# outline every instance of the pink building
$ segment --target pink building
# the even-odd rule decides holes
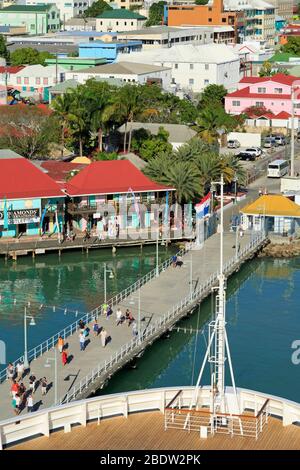
[[[225,111],[231,114],[241,114],[246,109],[253,106],[262,107],[271,112],[275,115],[279,115],[283,111],[292,115],[292,106],[291,95],[292,85],[294,85],[296,102],[294,106],[295,116],[300,116],[300,79],[294,76],[290,76],[279,73],[271,77],[245,77],[241,79],[238,85],[238,90],[228,94],[225,98]],[[296,101],[298,97],[299,102]]]

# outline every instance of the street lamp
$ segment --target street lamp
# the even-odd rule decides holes
[[[54,357],[47,358],[46,362],[44,366],[45,367],[51,367],[50,361],[54,361],[54,366],[55,370],[54,385],[55,399],[54,405],[56,405],[58,401],[58,385],[57,380],[58,376],[57,371],[57,351],[55,346],[54,348]]]
[[[115,277],[112,269],[108,269],[106,263],[104,263],[104,303],[106,303],[107,299],[107,273],[109,273],[109,279],[113,279]]]
[[[192,300],[193,292],[193,270],[192,253],[189,260],[185,260],[185,263],[189,263],[190,265],[190,274],[189,278],[190,292],[190,300]]]
[[[159,223],[157,228],[156,245],[156,277],[160,276],[159,275],[159,253],[158,249],[159,241]]]
[[[27,336],[27,319],[30,319],[30,323],[29,324],[30,326],[34,326],[36,325],[34,317],[31,315],[27,315],[27,308],[25,305],[24,310],[24,367],[27,368],[29,367],[28,356]]]
[[[141,341],[141,293],[139,288],[138,291],[138,295],[132,295],[131,298],[133,299],[128,302],[132,305],[135,304],[134,298],[138,300],[138,331],[139,341]]]

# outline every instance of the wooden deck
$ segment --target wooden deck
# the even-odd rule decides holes
[[[206,450],[269,450],[273,449],[284,450],[300,450],[300,427],[292,425],[284,427],[279,419],[271,418],[257,441],[252,438],[232,437],[225,435],[218,435],[204,439],[200,439],[199,434],[195,432],[188,433],[187,431],[171,429],[164,431],[164,416],[158,412],[150,412],[146,413],[139,413],[131,415],[127,418],[119,417],[104,420],[99,424],[91,423],[84,427],[73,428],[71,432],[66,434],[62,431],[53,432],[49,437],[40,437],[9,448],[15,450],[133,450],[197,450],[201,449]]]

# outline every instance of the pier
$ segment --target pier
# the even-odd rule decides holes
[[[158,338],[173,328],[177,321],[187,315],[205,298],[210,295],[212,289],[217,283],[219,264],[219,234],[215,234],[206,241],[201,249],[194,251],[192,243],[182,254],[183,266],[174,268],[171,259],[160,265],[158,271],[154,270],[108,301],[112,306],[114,312],[108,319],[104,318],[100,306],[82,318],[91,329],[93,319],[98,318],[99,325],[107,330],[110,340],[104,349],[99,337],[94,338],[92,331],[87,339],[86,351],[80,351],[78,333],[78,320],[28,352],[28,358],[30,363],[30,374],[25,377],[23,381],[26,387],[28,386],[28,377],[31,373],[38,379],[46,376],[51,386],[46,396],[42,397],[39,386],[34,396],[35,410],[59,403],[67,403],[75,399],[86,398],[105,384],[114,373],[140,354]],[[239,269],[244,262],[254,256],[267,241],[262,233],[244,235],[239,241],[239,252],[234,248],[236,233],[224,233],[224,268],[227,277]],[[1,403],[0,420],[7,419],[13,415],[11,404],[10,385],[6,379],[6,371],[2,370],[0,392]],[[117,326],[115,311],[119,305],[124,315],[126,307],[131,310],[139,327],[139,335],[133,337],[131,328],[124,323]],[[56,345],[59,334],[64,338],[71,361],[63,367]],[[51,361],[51,367],[45,368],[47,361]],[[54,364],[55,354],[57,358],[57,368]],[[20,415],[26,414],[25,409]],[[55,394],[58,399],[56,403]]]

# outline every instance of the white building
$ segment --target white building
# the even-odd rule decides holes
[[[195,92],[200,92],[208,85],[212,84],[223,85],[228,90],[235,90],[240,79],[240,58],[229,47],[223,44],[210,44],[197,46],[191,45],[185,45],[175,46],[167,49],[163,48],[148,50],[130,54],[130,61],[133,62],[153,64],[172,68],[172,86],[178,90],[191,90]],[[122,59],[117,58],[117,62]]]
[[[130,11],[125,9],[115,9],[111,10],[105,10],[102,14],[97,17],[96,22],[96,31],[103,32],[109,32],[111,31],[116,32],[131,31],[141,29],[144,25],[147,19],[147,18],[134,11]]]
[[[171,86],[171,68],[164,66],[159,66],[139,63],[121,62],[117,63],[113,63],[79,70],[66,72],[66,79],[71,79],[76,80],[80,83],[84,83],[91,78],[113,78],[120,79],[125,82],[132,83],[144,84],[148,82],[157,82],[164,90],[170,90]]]
[[[65,69],[59,66],[54,65],[52,66],[44,66],[37,64],[39,65],[32,65],[26,66],[16,73],[10,76],[10,82],[11,86],[20,91],[22,96],[32,97],[38,99],[48,100],[49,94],[48,89],[58,83],[65,80]]]
[[[39,5],[44,4],[55,3],[57,7],[60,11],[60,17],[63,24],[69,19],[83,14],[86,9],[93,4],[95,0],[68,0],[67,2],[64,0],[24,0],[24,4],[29,5]]]

